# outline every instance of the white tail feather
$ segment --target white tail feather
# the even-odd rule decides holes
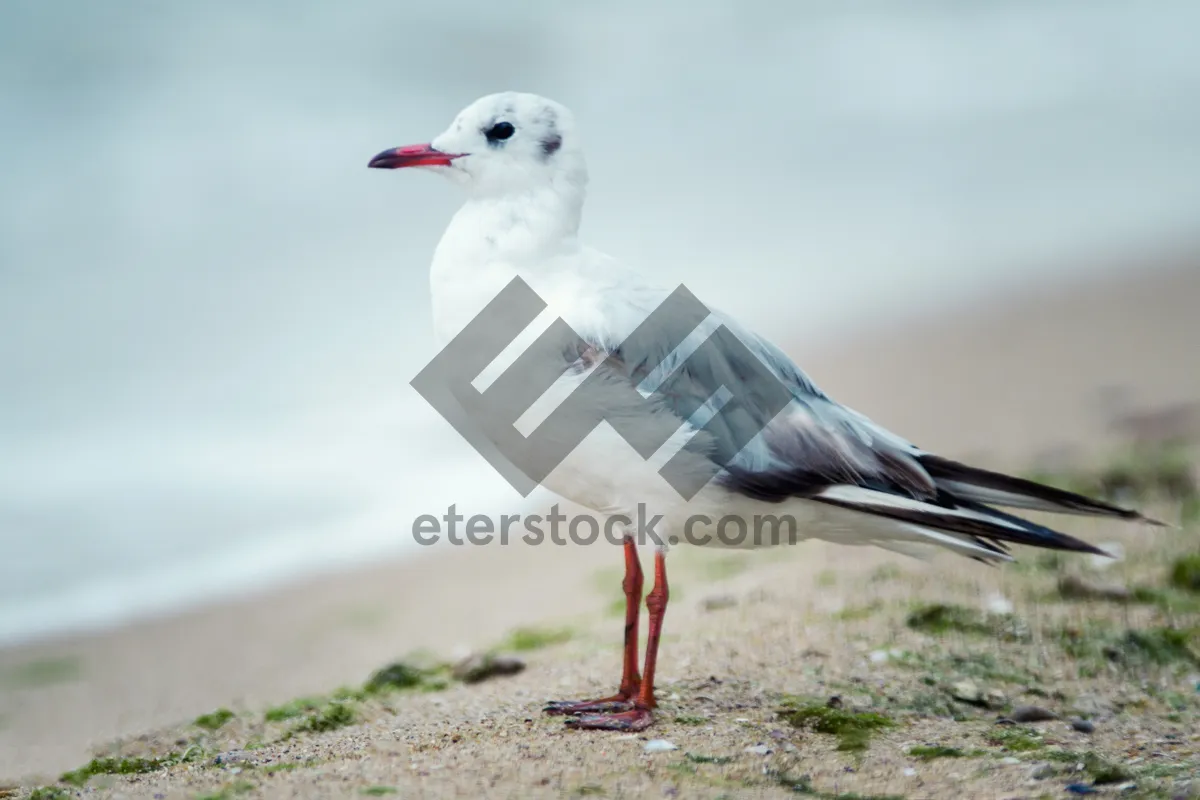
[[[860,506],[867,510],[874,508],[879,509],[904,509],[974,520],[1018,531],[1025,530],[1019,524],[970,509],[957,508],[953,509],[934,505],[915,499],[850,485],[844,484],[829,487],[815,496]]]

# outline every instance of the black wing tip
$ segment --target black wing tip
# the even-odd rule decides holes
[[[1101,556],[1112,558],[1112,554],[1086,541],[1058,531],[1021,520],[1031,527],[1037,539],[1032,541],[1023,541],[1019,543],[1038,548]]]
[[[1066,493],[1087,502],[1089,507],[1094,505],[1103,507],[1104,512],[1095,514],[1095,516],[1104,516],[1118,518],[1126,521],[1146,524],[1155,527],[1175,527],[1167,523],[1147,516],[1138,510],[1099,502],[1085,496]],[[1030,481],[1033,485],[1041,486],[1045,485]]]
[[[858,503],[816,495],[812,500],[868,514],[879,516],[968,537],[984,549],[992,550],[999,557],[1007,556],[1007,543],[1039,548],[1111,557],[1111,554],[1083,540],[1014,515],[1003,512],[980,503],[943,493],[942,499],[951,505],[945,506],[931,505],[924,509],[887,507]],[[946,513],[957,509],[969,510],[982,514],[983,518],[964,517]]]
[[[1116,557],[1113,554],[1083,540],[1060,533],[1061,540],[1055,544],[1064,546],[1053,546],[1045,549],[1055,549],[1070,552],[1075,552],[1090,555],[1105,557],[1111,559]]]
[[[990,488],[1028,496],[1061,506],[1064,512],[1072,512],[1090,516],[1116,518],[1132,522],[1140,522],[1157,527],[1173,527],[1168,524],[1147,516],[1137,510],[1119,506],[1081,494],[1032,480],[972,466],[933,454],[923,453],[918,459],[935,480],[939,478],[973,483],[981,488]]]
[[[1022,517],[999,510],[983,503],[951,495],[946,493],[948,497],[956,506],[973,510],[983,514],[990,515],[996,519],[1023,526],[1027,532],[1034,534],[1035,538],[1020,540],[1009,538],[1009,541],[1040,548],[1102,556],[1112,558],[1112,554],[1086,541],[1054,529],[1036,523]]]
[[[1177,525],[1146,516],[1136,511],[1130,511],[1131,516],[1127,517],[1130,521],[1139,522],[1154,527],[1166,528],[1173,529],[1177,529],[1180,527]]]

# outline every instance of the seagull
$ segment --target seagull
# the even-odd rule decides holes
[[[443,175],[466,191],[466,201],[452,218],[433,255],[430,278],[435,336],[441,346],[450,342],[516,278],[526,283],[584,346],[538,349],[546,367],[561,376],[547,394],[559,402],[588,383],[591,410],[614,425],[598,427],[540,482],[552,492],[626,525],[640,511],[659,517],[674,542],[697,520],[791,519],[798,529],[788,543],[811,537],[849,545],[871,545],[911,555],[940,547],[986,563],[1010,561],[1009,544],[1106,555],[1092,545],[996,507],[1157,523],[1138,512],[1036,482],[968,465],[924,450],[829,397],[777,347],[711,306],[694,333],[681,338],[665,324],[648,325],[656,310],[682,296],[579,240],[588,171],[574,116],[564,105],[530,93],[504,92],[483,97],[461,111],[446,130],[429,143],[390,148],[371,158],[369,168],[417,168]],[[653,723],[655,669],[668,597],[665,538],[654,539],[654,585],[645,598],[649,625],[644,665],[639,673],[638,631],[644,581],[636,536],[622,526],[626,615],[622,677],[616,695],[595,700],[551,702],[545,710],[578,729],[641,731]],[[667,427],[672,431],[650,459],[637,455],[613,428]],[[704,545],[750,547],[785,543],[708,535]],[[667,465],[685,479],[694,479],[685,492],[662,476]]]

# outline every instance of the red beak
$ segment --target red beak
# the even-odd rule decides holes
[[[373,157],[368,165],[369,168],[392,169],[423,166],[449,166],[452,160],[461,155],[444,153],[435,149],[429,144],[416,144],[386,150]]]

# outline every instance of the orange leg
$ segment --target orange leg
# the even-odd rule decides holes
[[[657,705],[654,696],[654,678],[661,631],[669,596],[664,554],[660,551],[655,554],[655,585],[646,599],[649,615],[648,637],[643,681],[641,685],[637,703],[644,708],[651,709]]]
[[[626,534],[624,539],[625,575],[622,585],[626,598],[623,671],[617,695],[597,700],[580,702],[564,701],[555,701],[546,706],[545,713],[556,715],[570,715],[628,709],[638,694],[641,683],[638,667],[638,629],[643,587],[643,575],[634,538]]]
[[[638,693],[641,683],[638,666],[638,634],[640,611],[643,589],[643,574],[637,551],[637,546],[632,536],[627,535],[624,540],[626,574],[622,585],[626,598],[626,612],[624,632],[624,650],[622,679],[618,693],[627,699],[631,699]]]
[[[641,684],[632,708],[615,713],[582,715],[569,720],[567,724],[575,728],[633,731],[640,731],[650,726],[653,721],[652,709],[657,705],[654,695],[654,677],[656,666],[657,654],[665,611],[669,597],[664,555],[660,550],[655,557],[655,584],[646,601],[649,612],[649,626],[646,657]]]

